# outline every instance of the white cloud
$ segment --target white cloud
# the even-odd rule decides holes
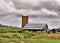
[[[0,16],[2,15],[3,17],[0,17],[0,20],[2,18],[2,20],[0,21],[0,23],[2,23],[2,24],[8,24],[8,25],[12,25],[13,24],[14,26],[18,26],[19,25],[19,26],[22,26],[20,25],[21,24],[21,18],[19,18],[16,15],[18,15],[18,14],[23,14],[26,13],[27,15],[45,15],[46,16],[46,15],[49,15],[50,16],[50,15],[52,16],[53,15],[53,16],[57,16],[56,18],[58,17],[59,14],[58,14],[58,11],[57,10],[60,9],[60,0],[7,0],[7,1],[6,0],[0,0],[0,10],[1,12],[0,12]],[[17,3],[19,4],[18,7],[22,7],[20,9],[18,9],[15,7],[15,4],[16,4],[17,7]],[[47,22],[47,20],[50,20],[51,17],[49,18],[49,17],[46,18],[45,19],[47,19],[46,22]],[[38,20],[40,20],[40,18],[39,19],[37,19],[37,22],[40,22]],[[6,12],[8,16],[3,16],[6,15]],[[10,15],[10,13],[12,13],[12,15]],[[44,20],[44,17],[43,17],[43,20]],[[30,19],[30,21],[33,21]],[[51,22],[53,19],[51,19]],[[35,9],[37,9],[36,11]],[[16,3],[13,3],[16,2]],[[60,20],[60,17],[59,20]],[[44,22],[44,21],[41,21]],[[17,14],[17,13],[19,13]],[[9,19],[7,20],[7,19]],[[34,20],[35,21],[35,19]],[[21,5],[22,5],[22,6]],[[3,13],[3,14],[2,14]],[[9,14],[9,15],[8,15]],[[48,19],[47,18],[48,18]],[[57,19],[56,19],[57,20]],[[49,22],[49,21],[48,21]]]
[[[23,14],[23,16],[25,12],[26,15],[51,15],[52,16],[53,15],[58,16],[57,12],[48,10],[49,9],[43,8],[37,11],[29,9],[28,10],[24,9],[20,10],[20,12],[17,12]]]
[[[60,0],[55,0],[56,4],[59,5],[60,5]]]
[[[27,4],[25,3],[33,5],[39,5],[39,3],[44,2],[51,2],[52,4],[56,4],[55,3],[59,5],[60,5],[60,0],[31,0],[33,1],[29,0],[16,0],[19,1],[21,3]]]
[[[5,12],[9,12],[7,13],[11,12],[15,12],[16,10],[12,1],[8,1],[8,2],[4,0],[0,0],[0,10],[4,11]]]
[[[40,1],[41,0],[31,0],[33,1],[29,0],[17,0],[21,3],[27,4],[26,3],[33,5],[38,5]]]
[[[0,10],[2,10],[6,12],[14,12],[15,13],[20,11],[21,10],[17,10],[15,7],[13,2],[11,1],[13,0],[4,1],[6,0],[0,0]],[[59,5],[60,3],[60,1],[58,0],[31,0],[33,1],[29,0],[16,0],[17,1],[24,4],[28,4],[33,6],[42,5],[40,3],[44,2],[44,3],[49,1],[50,2],[54,4],[56,4],[54,2],[58,3]],[[14,1],[15,1],[15,0],[14,0]]]
[[[24,10],[23,9],[19,10],[15,8],[14,3],[10,0],[6,1],[4,0],[0,0],[0,10],[5,11],[3,12],[14,13],[24,13]],[[57,15],[57,13],[53,11],[49,11],[48,9],[41,9],[41,12],[40,10],[36,11],[29,9],[28,8],[25,12],[25,13],[32,14],[40,14],[40,12],[47,13],[45,14],[50,14]],[[25,3],[33,5],[37,5],[35,6],[39,5],[40,2],[44,2],[49,1],[51,0],[31,0],[33,1],[29,0],[24,0],[26,1],[22,0],[16,0],[20,2],[20,3],[24,3],[25,5]],[[55,0],[55,1],[59,2],[56,0]],[[51,2],[53,2],[52,0]],[[28,12],[28,10],[29,10],[29,11]]]
[[[48,15],[54,15],[58,16],[57,12],[51,11],[45,8],[43,8],[42,7],[41,12]]]

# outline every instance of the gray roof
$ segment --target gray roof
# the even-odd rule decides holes
[[[46,24],[34,23],[30,23],[26,24],[26,26],[22,29],[43,29],[46,25]]]

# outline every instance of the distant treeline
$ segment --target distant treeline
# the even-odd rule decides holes
[[[20,28],[18,27],[17,27],[5,25],[0,24],[0,27],[5,27],[16,28]]]

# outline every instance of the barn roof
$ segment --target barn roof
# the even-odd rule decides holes
[[[46,24],[34,23],[30,23],[26,24],[26,26],[22,29],[43,29],[46,25]]]

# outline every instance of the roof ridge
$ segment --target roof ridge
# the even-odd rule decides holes
[[[27,23],[30,24],[48,24],[46,23]]]

